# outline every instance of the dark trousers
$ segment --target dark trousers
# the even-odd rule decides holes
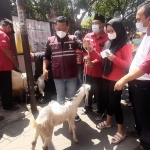
[[[133,102],[134,98],[135,83],[135,80],[131,81],[128,83],[129,87],[128,86],[129,92],[129,99],[132,103],[133,109],[132,108],[133,112],[135,121],[135,129],[138,135],[140,136],[141,134],[141,125],[139,123],[139,121],[138,121],[136,112],[135,107]]]
[[[86,83],[90,85],[91,85],[91,89],[89,93],[89,97],[88,100],[90,101],[88,101],[90,109],[92,106],[92,97],[94,94],[94,99],[95,99],[97,103],[98,113],[104,113],[105,109],[103,101],[102,92],[102,78],[100,77],[92,77],[88,75],[86,75]]]
[[[121,97],[122,91],[114,91],[114,86],[116,82],[117,81],[111,81],[106,79],[102,79],[103,91],[103,96],[107,110],[107,115],[112,116],[114,113],[117,124],[123,124],[123,114],[120,101],[121,101]]]
[[[137,131],[140,137],[140,143],[144,150],[150,150],[150,81],[146,81],[134,80],[133,83],[131,91],[132,92],[132,96],[133,108],[135,120],[137,128]]]
[[[11,71],[0,71],[0,92],[2,103],[3,108],[6,109],[10,109],[12,106],[12,82]]]

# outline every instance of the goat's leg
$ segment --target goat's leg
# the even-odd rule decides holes
[[[74,142],[77,143],[78,141],[77,137],[76,136],[76,127],[74,122],[74,118],[70,120],[70,124],[72,129],[73,137]]]
[[[51,141],[53,132],[53,128],[50,130],[48,131],[50,132],[43,134],[44,142],[43,147],[42,145],[43,150],[48,150],[48,147]]]
[[[31,150],[35,150],[35,148],[38,136],[39,136],[39,131],[37,127],[35,129],[34,138],[32,142],[32,145]]]
[[[72,128],[71,127],[70,120],[68,120],[69,130],[70,133],[72,133]]]

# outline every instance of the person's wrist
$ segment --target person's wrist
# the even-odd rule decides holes
[[[43,69],[43,72],[48,72],[48,70],[47,69]]]

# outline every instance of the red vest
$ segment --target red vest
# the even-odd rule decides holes
[[[52,74],[54,79],[65,79],[77,77],[77,67],[76,54],[76,50],[75,41],[73,40],[75,37],[76,36],[67,35],[69,36],[69,40],[65,42],[64,43],[63,48],[60,41],[59,43],[57,40],[57,37],[53,36],[48,38],[50,44],[49,44],[51,49],[52,65]]]

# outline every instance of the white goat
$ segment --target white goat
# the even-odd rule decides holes
[[[41,110],[35,122],[35,130],[34,139],[32,143],[32,150],[35,150],[36,142],[39,135],[41,135],[43,138],[44,139],[43,150],[48,150],[48,146],[51,141],[54,127],[66,121],[67,120],[69,125],[69,129],[70,133],[73,133],[73,140],[76,142],[78,142],[78,140],[76,136],[74,119],[77,112],[77,108],[80,103],[83,99],[86,94],[86,100],[88,100],[88,96],[90,88],[90,85],[85,84],[84,83],[80,89],[79,89],[77,94],[74,96],[72,101],[68,101],[66,102],[62,105],[55,101],[50,102],[49,105],[48,105]]]

